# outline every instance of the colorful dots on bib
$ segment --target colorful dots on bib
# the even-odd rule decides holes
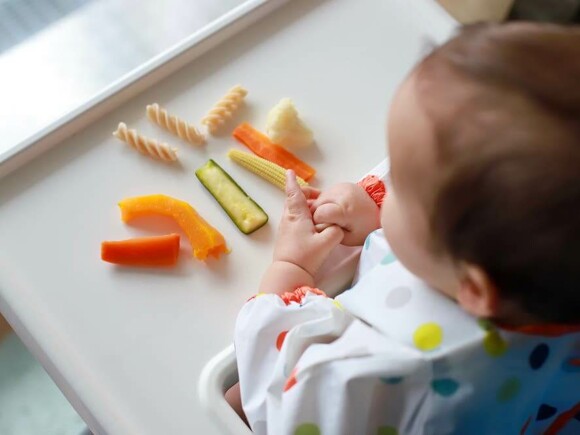
[[[372,233],[366,237],[364,244],[364,249],[367,250],[370,248]]]
[[[497,393],[497,400],[500,402],[505,402],[509,401],[518,395],[521,388],[521,381],[517,378],[513,377],[506,380],[500,387]]]
[[[482,342],[484,350],[487,354],[493,357],[498,357],[504,354],[508,350],[508,345],[500,333],[490,321],[485,319],[479,319],[477,322],[480,327],[486,332]]]
[[[338,309],[341,311],[344,311],[344,307],[343,306],[338,300],[334,299],[333,301],[333,305]]]
[[[434,392],[441,396],[446,397],[452,396],[459,388],[459,383],[453,379],[447,378],[440,379],[436,379],[431,382],[431,386]]]
[[[479,327],[486,331],[491,331],[495,330],[495,329],[492,323],[488,320],[483,318],[479,318],[476,323],[480,326]]]
[[[396,261],[396,259],[395,255],[391,252],[390,252],[381,260],[381,264],[383,265],[387,265],[392,263]]]
[[[284,342],[285,339],[288,332],[286,329],[285,331],[283,331],[277,336],[276,343],[276,347],[278,351],[280,351]]]
[[[534,348],[529,357],[529,361],[530,367],[534,370],[540,369],[546,361],[549,355],[550,351],[548,345],[544,343],[541,343]]]
[[[294,368],[287,379],[283,388],[283,392],[286,392],[295,385],[296,385],[297,381],[296,375],[298,370]]]
[[[394,385],[398,384],[402,382],[404,378],[402,377],[382,377],[380,378],[381,382],[382,382],[389,385]]]
[[[388,294],[385,301],[387,307],[393,309],[397,309],[402,307],[406,305],[410,301],[412,296],[412,292],[410,288],[406,286],[399,286],[391,290]]]
[[[294,435],[320,435],[320,432],[321,433],[319,428],[316,424],[312,423],[304,423],[299,426],[295,429]]]
[[[554,407],[546,404],[542,404],[539,408],[536,416],[536,420],[539,421],[546,420],[552,418],[557,412],[557,408]]]
[[[382,426],[377,429],[377,435],[398,435],[399,433],[397,429],[395,427],[391,426]]]
[[[498,331],[494,330],[488,330],[485,335],[483,342],[483,347],[487,354],[493,357],[498,357],[504,354],[507,350],[507,343],[502,337]]]
[[[580,372],[580,356],[576,356],[566,359],[562,364],[562,370],[567,373],[573,373]]]
[[[418,327],[415,331],[413,338],[414,343],[417,348],[423,351],[430,351],[435,349],[441,345],[443,338],[443,330],[437,323],[431,322],[430,323],[426,323]]]

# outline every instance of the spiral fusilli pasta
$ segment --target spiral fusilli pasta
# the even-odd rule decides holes
[[[201,123],[207,126],[209,132],[212,133],[216,132],[219,127],[232,117],[233,113],[243,102],[244,98],[247,94],[247,90],[238,85],[229,90],[225,96],[217,102],[201,121]]]
[[[135,129],[128,129],[126,124],[121,122],[118,126],[117,130],[113,133],[114,136],[130,145],[133,148],[145,155],[147,155],[157,160],[168,162],[172,162],[178,160],[176,150],[170,147],[166,144],[157,142],[157,141],[138,134]]]
[[[147,115],[150,120],[175,135],[195,145],[200,145],[205,143],[205,137],[200,133],[196,127],[173,115],[169,115],[167,111],[159,106],[159,104],[155,103],[146,107]]]

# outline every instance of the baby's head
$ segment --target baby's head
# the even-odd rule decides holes
[[[477,25],[464,28],[459,35],[435,50],[419,64],[400,88],[392,104],[388,125],[388,140],[391,163],[391,190],[383,205],[381,222],[394,253],[407,268],[434,287],[455,298],[464,309],[476,316],[494,318],[507,323],[580,323],[580,29],[534,24],[510,24],[506,25]]]

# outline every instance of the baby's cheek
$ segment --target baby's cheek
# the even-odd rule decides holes
[[[400,244],[401,233],[403,229],[401,227],[401,216],[397,206],[397,201],[391,191],[382,204],[380,219],[384,234],[393,252],[397,255],[398,247]]]
[[[380,211],[380,223],[386,236],[388,229],[390,218],[391,213],[392,215],[391,208],[391,199],[389,194],[384,200]]]
[[[393,253],[404,266],[421,278],[424,272],[422,263],[424,262],[423,254],[417,245],[416,238],[409,217],[405,215],[397,202],[396,196],[392,195],[392,190],[385,199],[381,211],[381,223],[386,238]]]

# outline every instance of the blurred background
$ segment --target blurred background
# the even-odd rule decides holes
[[[0,92],[3,102],[0,106],[0,152],[21,141],[80,105],[94,95],[135,68],[181,41],[191,34],[243,2],[242,0],[0,0]]]
[[[238,0],[0,0],[0,148],[0,153],[18,144],[82,104],[131,71],[244,2]],[[88,432],[82,421],[40,365],[17,338],[6,321],[0,315],[0,435],[76,435]],[[580,0],[436,0],[461,23],[482,21],[531,20],[573,24],[580,22]]]

